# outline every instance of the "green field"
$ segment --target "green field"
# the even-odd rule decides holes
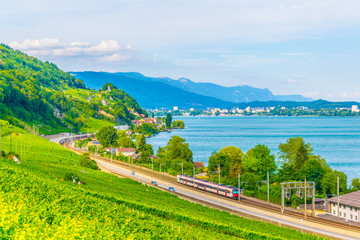
[[[82,167],[78,164],[80,156],[58,145],[42,138],[33,136],[28,133],[8,135],[12,132],[24,132],[18,128],[6,126],[1,129],[8,136],[2,137],[2,149],[8,152],[10,148],[20,156],[22,164],[0,157],[0,239],[42,239],[46,238],[59,239],[209,239],[318,239],[318,237],[254,220],[250,220],[181,199],[171,194],[129,179],[122,179],[110,174]],[[84,184],[80,185],[66,180],[66,175],[77,175]]]

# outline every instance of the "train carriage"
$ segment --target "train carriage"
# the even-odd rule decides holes
[[[191,176],[190,176],[179,174],[177,177],[177,182],[194,188],[219,195],[230,198],[237,199],[238,199],[239,195],[239,189],[231,186],[227,186],[222,184],[218,184],[204,180],[198,179]]]

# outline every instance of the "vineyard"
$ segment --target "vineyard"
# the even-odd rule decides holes
[[[45,139],[31,135],[17,128],[7,125],[2,127],[2,135],[1,148],[6,152],[15,152],[23,163],[19,164],[5,157],[0,157],[0,239],[42,239],[46,238],[61,239],[201,239],[318,239],[318,237],[293,230],[258,221],[247,219],[197,204],[189,202],[171,194],[129,179],[119,178],[110,174],[82,167],[78,164],[81,157],[61,146]],[[66,176],[77,176],[81,184],[75,184]]]

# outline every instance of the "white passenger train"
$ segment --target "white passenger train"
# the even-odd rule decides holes
[[[239,195],[239,189],[231,186],[227,186],[222,184],[218,184],[204,180],[198,179],[191,176],[190,176],[179,174],[177,177],[177,182],[197,189],[209,192],[226,197],[236,199],[238,199]]]

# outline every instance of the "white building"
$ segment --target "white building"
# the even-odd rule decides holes
[[[360,191],[356,191],[351,193],[342,195],[338,197],[333,197],[329,199],[326,200],[326,209],[327,213],[333,216],[337,217],[339,212],[339,217],[346,220],[350,221],[359,222],[360,214]],[[339,207],[338,204],[338,200],[339,202]]]
[[[117,131],[122,130],[126,131],[127,129],[128,131],[129,127],[128,125],[116,125],[118,126],[114,126],[114,127]]]
[[[359,109],[357,105],[352,105],[351,111],[354,112],[359,112]]]
[[[246,112],[250,112],[251,110],[250,106],[248,106],[245,110]]]
[[[179,110],[178,109],[178,106],[174,106],[173,109],[175,111]]]
[[[194,108],[190,108],[190,111],[194,111]]]
[[[116,152],[117,155],[121,153],[122,155],[127,156],[131,156],[135,154],[135,149],[133,148],[118,148],[117,147]]]

